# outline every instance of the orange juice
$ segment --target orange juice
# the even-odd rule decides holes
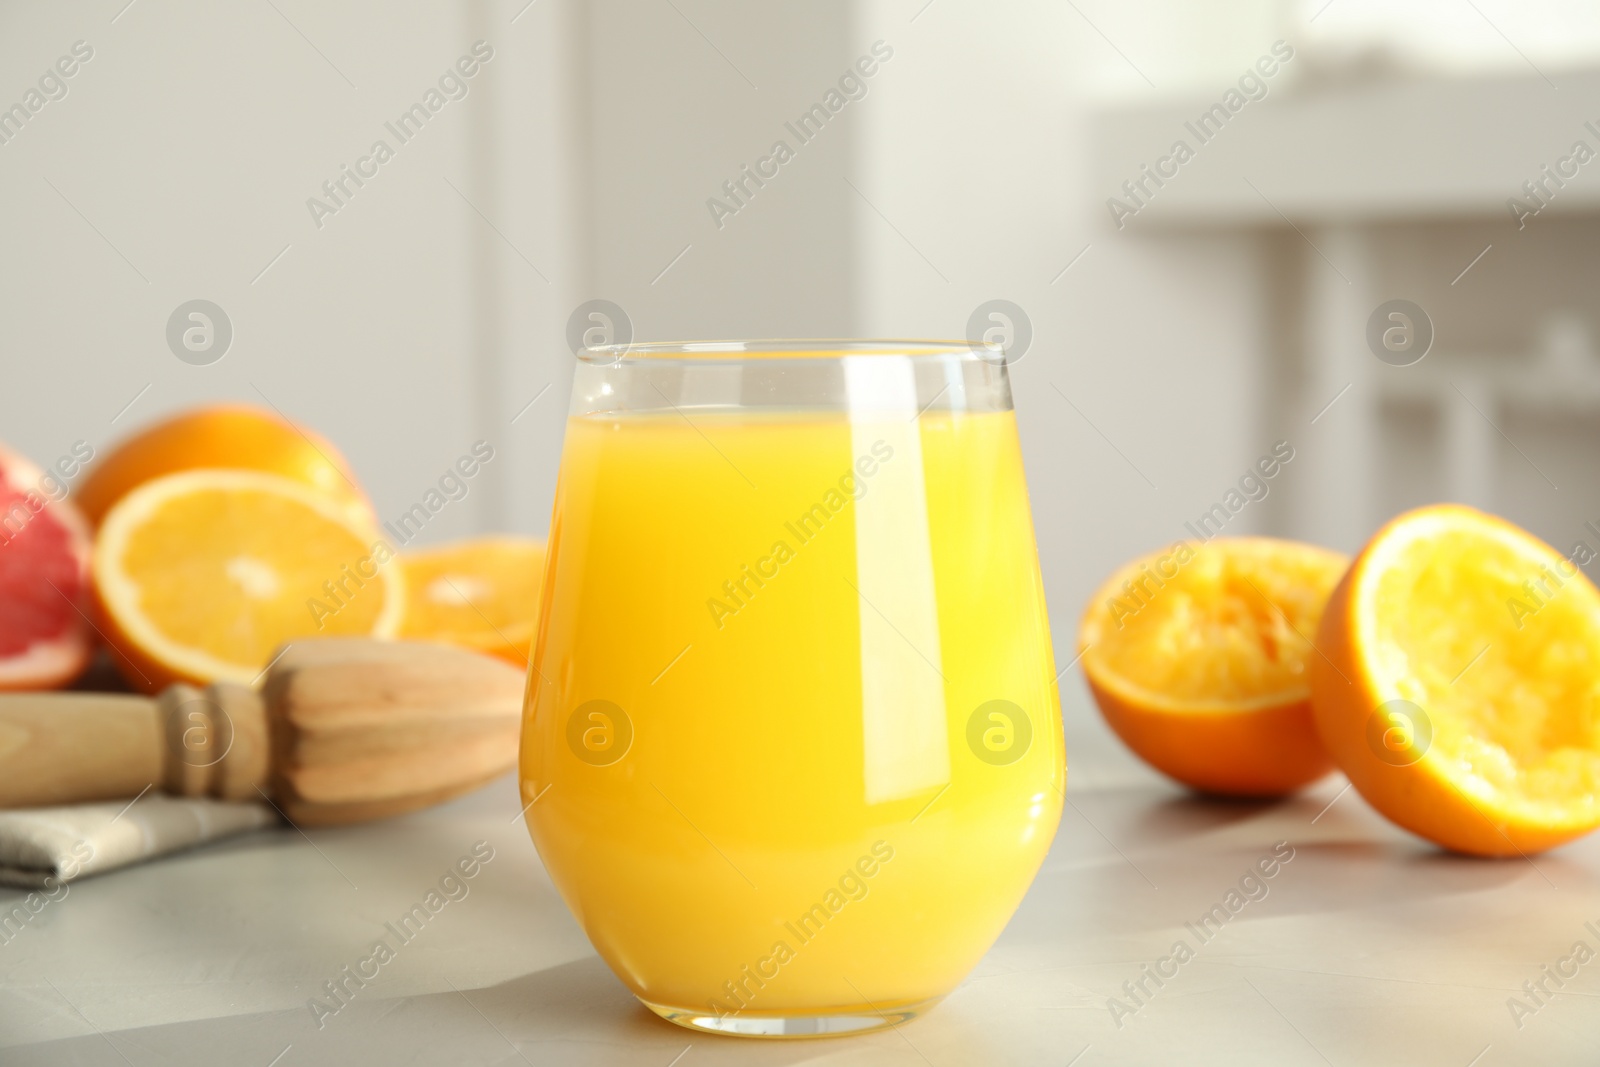
[[[601,955],[638,998],[668,1017],[749,1018],[867,1011],[911,1013],[952,989],[996,939],[1037,871],[1059,821],[1065,772],[1054,664],[1014,418],[1010,411],[867,419],[842,412],[755,415],[732,411],[575,415],[567,427],[523,740],[520,783],[531,833],[555,883]]]

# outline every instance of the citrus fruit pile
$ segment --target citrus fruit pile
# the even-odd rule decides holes
[[[544,544],[528,538],[494,537],[406,554],[387,541],[347,462],[327,440],[272,413],[245,406],[211,406],[182,413],[132,437],[87,464],[87,471],[71,496],[26,461],[0,450],[0,689],[43,689],[68,684],[83,672],[98,642],[134,688],[152,693],[177,680],[200,685],[219,680],[253,684],[281,645],[298,638],[327,635],[398,636],[447,642],[498,654],[520,666],[525,663],[538,610]]]
[[[1338,767],[1370,805],[1399,825],[1446,848],[1479,856],[1525,855],[1564,843],[1600,826],[1600,593],[1570,558],[1509,522],[1460,505],[1435,505],[1403,514],[1381,529],[1353,560],[1315,546],[1261,538],[1218,538],[1201,545],[1182,544],[1124,566],[1096,592],[1080,626],[1079,651],[1088,684],[1109,725],[1133,751],[1165,774],[1200,791],[1237,796],[1284,796]]]

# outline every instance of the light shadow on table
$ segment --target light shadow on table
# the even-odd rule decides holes
[[[695,1064],[792,1065],[833,1059],[841,1052],[858,1052],[862,1063],[878,1062],[892,1035],[789,1043],[760,1042],[693,1033],[659,1019],[628,993],[598,957],[587,957],[478,989],[456,981],[459,990],[385,999],[363,993],[318,1029],[306,1008],[198,1020],[77,1037],[3,1051],[7,1067],[121,1064],[120,1052],[132,1064],[213,1065],[221,1063],[265,1066],[289,1046],[280,1066],[462,1063],[505,1064],[525,1062],[663,1067],[692,1043]]]
[[[1129,823],[1129,830],[1141,844],[1158,846],[1174,841],[1192,843],[1197,836],[1225,829],[1248,821],[1257,820],[1291,804],[1293,800],[1232,798],[1200,793],[1184,792],[1160,794],[1137,808]]]

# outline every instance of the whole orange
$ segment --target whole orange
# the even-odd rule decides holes
[[[115,445],[105,456],[91,463],[87,477],[74,495],[77,505],[97,528],[110,508],[132,490],[156,478],[183,471],[202,468],[243,469],[279,475],[312,487],[345,504],[352,516],[371,522],[373,512],[343,456],[321,435],[290,422],[274,412],[242,404],[196,407],[160,422]]]

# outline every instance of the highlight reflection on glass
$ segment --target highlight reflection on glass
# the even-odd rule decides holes
[[[1065,770],[1052,652],[1006,370],[993,352],[940,343],[750,343],[585,349],[578,368],[551,531],[542,618],[530,677],[520,777],[530,831],[555,883],[603,958],[640,1000],[670,1020],[703,1029],[766,1036],[803,1036],[869,1029],[911,1017],[951,990],[997,938],[1035,874],[1059,821]]]

